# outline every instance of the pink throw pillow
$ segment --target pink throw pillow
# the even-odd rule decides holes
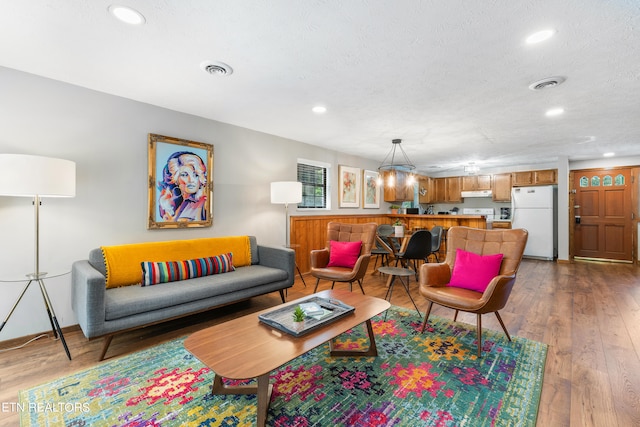
[[[361,251],[362,241],[350,242],[330,241],[330,259],[327,267],[338,267],[353,268],[358,260]]]
[[[449,286],[468,289],[479,292],[484,292],[491,280],[498,275],[503,257],[503,254],[499,254],[482,256],[477,254],[459,249],[456,250],[456,258]]]

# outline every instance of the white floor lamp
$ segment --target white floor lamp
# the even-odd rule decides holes
[[[0,196],[33,197],[35,223],[34,236],[34,272],[27,274],[28,282],[9,313],[0,326],[0,332],[11,316],[32,282],[38,282],[55,338],[59,337],[70,361],[71,356],[55,314],[43,280],[47,273],[40,271],[39,260],[39,210],[41,202],[40,197],[74,197],[76,188],[75,163],[67,160],[38,156],[14,154],[0,154]]]
[[[283,181],[279,182],[271,182],[271,203],[276,204],[285,204],[285,246],[289,248],[295,249],[298,245],[291,245],[289,235],[289,222],[288,207],[289,203],[300,203],[302,200],[302,183],[293,181]],[[305,287],[306,287],[306,283],[296,262],[296,268],[302,280]]]
[[[302,200],[302,183],[298,182],[284,181],[279,182],[271,182],[271,203],[276,204],[285,204],[285,225],[286,235],[285,246],[290,246],[289,237],[288,210],[289,203],[300,203]]]

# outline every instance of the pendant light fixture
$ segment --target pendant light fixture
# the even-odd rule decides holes
[[[378,168],[378,170],[385,178],[385,185],[391,187],[395,186],[396,182],[396,176],[399,171],[409,175],[407,182],[406,180],[407,185],[413,184],[415,180],[413,175],[413,171],[416,167],[410,160],[401,146],[402,139],[392,139],[392,148]],[[396,155],[396,151],[398,151],[397,157]]]

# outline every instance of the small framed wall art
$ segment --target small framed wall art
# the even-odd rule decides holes
[[[378,171],[363,170],[363,208],[371,208],[371,209],[380,207],[381,187],[379,180],[380,175]]]
[[[199,227],[210,227],[212,223],[213,189],[213,145],[149,133],[148,138],[148,190],[149,206],[148,229]]]
[[[339,208],[360,208],[361,190],[361,169],[347,166],[339,165],[339,178],[338,182],[339,194]]]

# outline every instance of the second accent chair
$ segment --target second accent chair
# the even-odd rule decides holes
[[[371,251],[374,244],[377,227],[376,223],[356,224],[350,224],[334,222],[328,222],[327,227],[327,239],[325,249],[312,250],[310,256],[310,274],[317,279],[314,291],[316,293],[320,279],[331,281],[333,289],[335,282],[349,282],[351,291],[353,282],[357,282],[363,292],[362,281],[367,269],[371,255]],[[350,263],[336,263],[331,253],[332,242],[362,242],[359,253],[353,266],[349,267]]]
[[[455,310],[454,322],[459,311],[475,313],[477,317],[477,355],[481,358],[482,346],[482,330],[481,315],[494,312],[508,339],[512,340],[498,312],[506,305],[516,279],[516,274],[520,265],[529,233],[524,229],[494,230],[474,229],[466,227],[450,227],[447,236],[447,250],[445,262],[439,263],[426,263],[421,266],[419,288],[421,295],[428,301],[428,305],[422,329],[424,333],[433,304],[437,304]]]

